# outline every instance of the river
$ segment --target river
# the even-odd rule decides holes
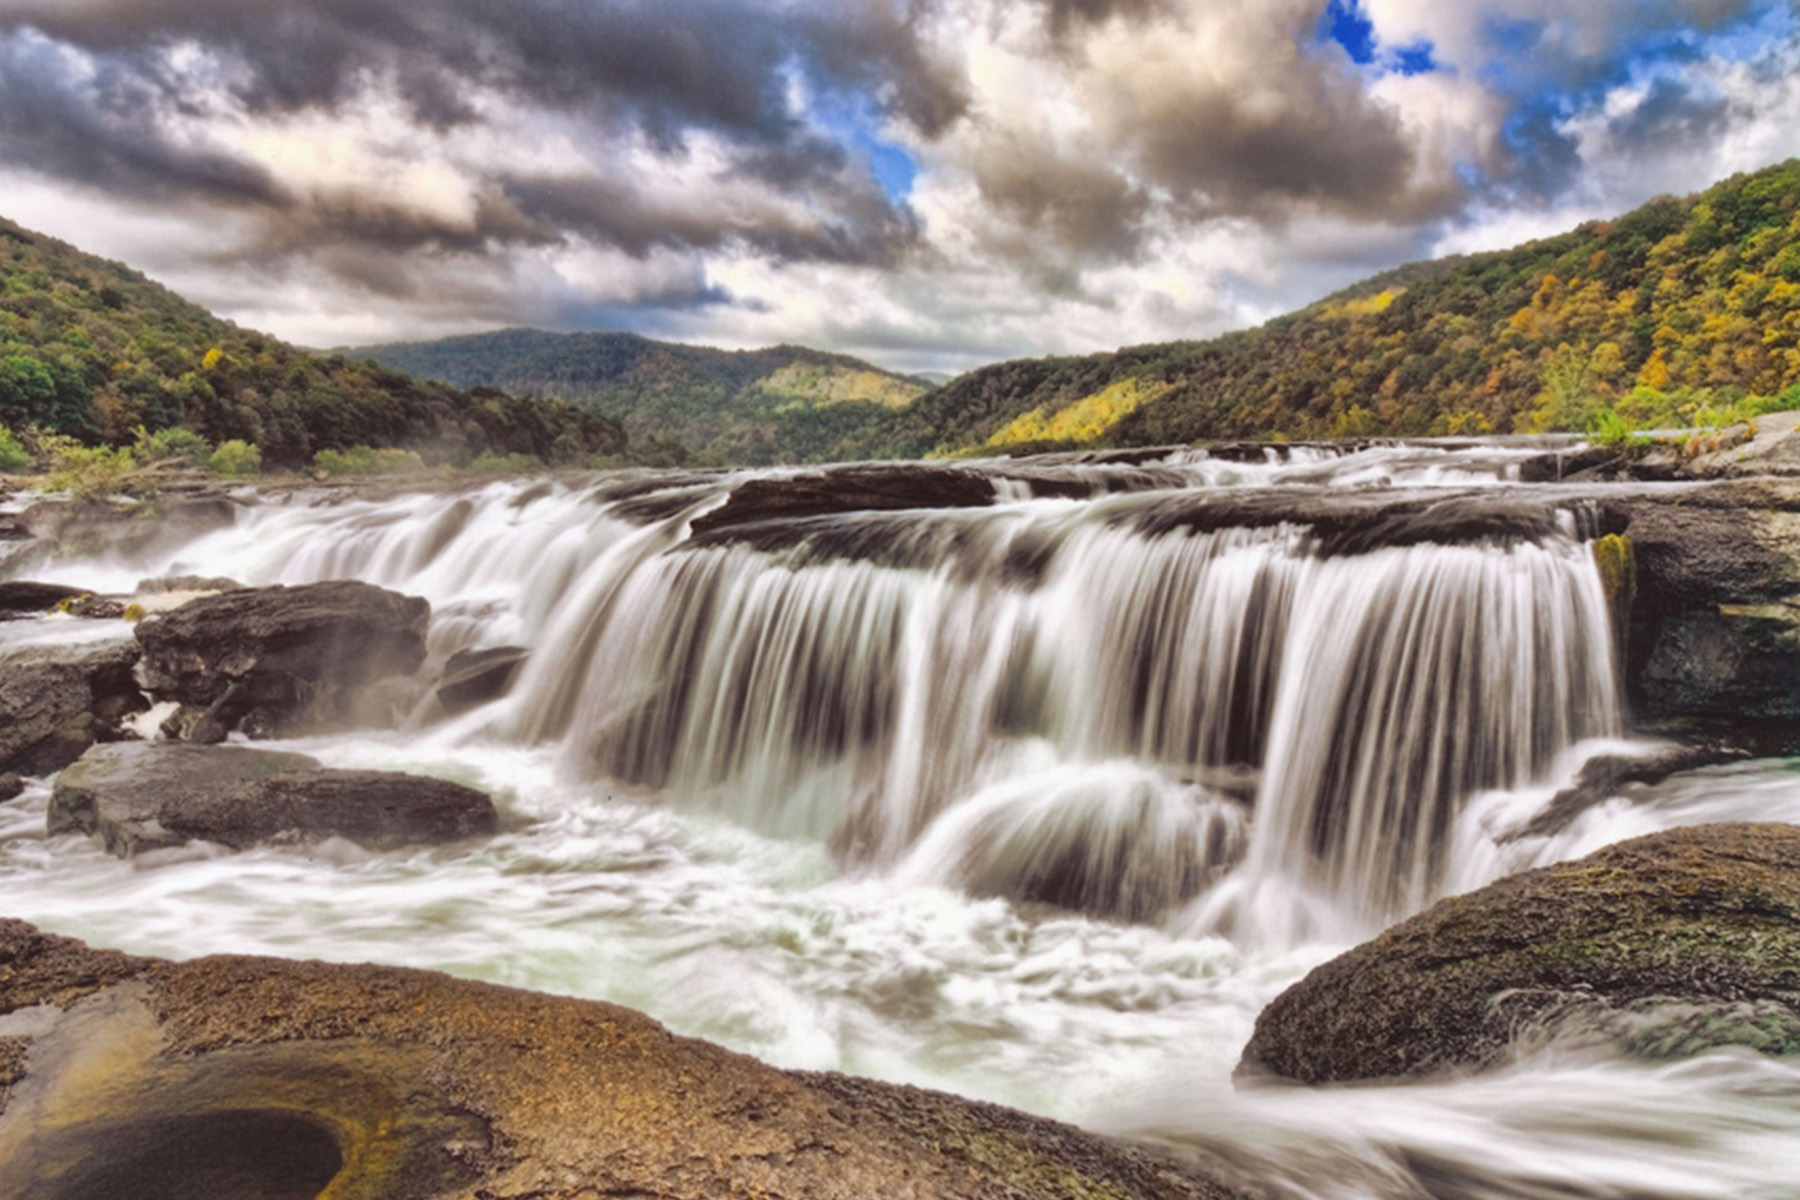
[[[507,698],[446,719],[421,681],[385,688],[394,727],[280,743],[338,766],[411,770],[458,779],[494,794],[504,831],[482,844],[374,854],[345,843],[229,854],[199,846],[116,861],[84,838],[44,836],[48,780],[0,810],[0,911],[99,945],[176,958],[226,952],[419,966],[520,987],[614,1001],[784,1067],[838,1070],[946,1089],[1111,1131],[1204,1148],[1289,1196],[1321,1198],[1783,1197],[1799,1196],[1800,1062],[1723,1051],[1676,1063],[1639,1063],[1575,1038],[1529,1048],[1502,1069],[1472,1078],[1341,1088],[1233,1087],[1230,1074],[1260,1008],[1313,966],[1438,898],[1647,831],[1718,820],[1800,821],[1800,763],[1768,760],[1689,771],[1589,810],[1557,835],[1507,840],[1595,753],[1630,753],[1606,599],[1577,509],[1555,528],[1323,549],[1318,529],[1259,509],[1265,495],[1329,506],[1390,494],[1508,494],[1527,449],[1501,445],[1278,454],[1243,464],[1183,451],[1146,463],[977,464],[1000,496],[991,506],[811,516],[695,532],[741,483],[799,471],[574,477],[370,498],[324,489],[247,498],[236,523],[143,561],[57,560],[34,576],[123,592],[148,575],[196,574],[264,584],[357,578],[431,599],[433,663],[462,648],[516,643],[532,654]],[[5,640],[77,637],[78,622],[58,617],[0,627]],[[1244,506],[1245,520],[1194,517],[1194,499]]]

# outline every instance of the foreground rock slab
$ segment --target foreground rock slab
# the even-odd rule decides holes
[[[425,658],[424,633],[430,617],[429,602],[358,582],[341,581],[286,588],[247,589],[207,596],[139,622],[135,631],[144,651],[138,677],[157,699],[177,701],[200,715],[189,725],[192,741],[218,741],[253,713],[256,728],[284,733],[345,723],[355,693],[378,678],[415,671]]]
[[[100,950],[0,919],[0,1193],[16,1200],[86,1200],[136,1194],[147,1179],[184,1200],[277,1196],[289,1200],[428,1200],[478,1196],[565,1200],[618,1197],[967,1198],[971,1200],[1201,1200],[1237,1196],[1193,1163],[1015,1112],[939,1094],[835,1076],[784,1072],[703,1042],[676,1037],[648,1018],[618,1006],[522,992],[420,971],[222,956],[175,964]]]
[[[399,773],[326,769],[307,756],[242,747],[213,747],[174,743],[122,743],[96,747],[57,777],[46,819],[49,833],[80,832],[98,836],[109,851],[122,857],[202,840],[239,850],[267,842],[311,842],[340,836],[371,849],[445,843],[495,832],[497,811],[486,794],[448,781]]]
[[[1438,905],[1316,969],[1263,1010],[1239,1070],[1248,1075],[1267,1073],[1308,1083],[1374,1079],[1489,1066],[1504,1057],[1520,1037],[1600,1038],[1647,1055],[1680,1055],[1723,1044],[1744,1045],[1775,1054],[1800,1053],[1800,826],[1705,825],[1633,839],[1574,862],[1522,873]]]

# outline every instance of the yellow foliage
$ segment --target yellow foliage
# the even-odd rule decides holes
[[[986,440],[986,447],[997,448],[1036,442],[1088,442],[1096,440],[1122,418],[1165,393],[1171,386],[1166,383],[1146,384],[1143,380],[1133,377],[1119,381],[1052,414],[1047,413],[1043,405],[1022,414]]]
[[[209,349],[202,358],[202,369],[209,371],[215,368],[223,357],[223,351],[216,346]]]

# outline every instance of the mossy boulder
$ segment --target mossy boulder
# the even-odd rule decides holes
[[[1605,1039],[1651,1056],[1689,1053],[1734,1043],[1777,1054],[1800,1053],[1800,826],[1745,823],[1680,829],[1622,842],[1579,861],[1524,872],[1467,895],[1452,897],[1316,969],[1263,1010],[1242,1059],[1241,1075],[1271,1074],[1309,1084],[1482,1068],[1500,1061],[1523,1039]]]
[[[781,1071],[704,1042],[677,1037],[646,1017],[615,1005],[540,995],[413,970],[221,956],[175,964],[103,951],[0,919],[0,1194],[20,1200],[94,1200],[119,1195],[214,1200],[273,1195],[290,1200],[429,1200],[476,1196],[579,1200],[602,1196],[827,1198],[849,1200],[889,1196],[1018,1199],[1228,1198],[1237,1195],[1195,1162],[996,1107],[894,1085]]]

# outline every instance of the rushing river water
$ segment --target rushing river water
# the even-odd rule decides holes
[[[1553,527],[1333,548],[1304,520],[1194,518],[1194,499],[1343,501],[1396,489],[1508,492],[1521,449],[1317,452],[1247,465],[1186,454],[1147,464],[991,465],[1000,502],[984,507],[847,514],[695,533],[749,475],[573,479],[374,499],[300,493],[249,502],[235,523],[144,562],[72,561],[36,566],[33,575],[123,592],[150,574],[224,575],[254,584],[358,578],[431,598],[433,662],[463,648],[517,643],[532,655],[508,697],[450,720],[420,686],[391,688],[396,729],[283,743],[334,765],[414,770],[468,781],[495,795],[506,830],[482,845],[375,854],[342,844],[224,854],[196,848],[119,862],[83,838],[43,836],[48,780],[0,810],[0,911],[105,946],[178,957],[233,952],[413,965],[535,989],[613,1000],[782,1066],[835,1069],[940,1087],[1076,1121],[1207,1149],[1288,1195],[1314,1197],[1793,1197],[1800,1194],[1800,1063],[1725,1051],[1670,1065],[1627,1061],[1600,1047],[1559,1041],[1480,1078],[1349,1088],[1232,1088],[1230,1073],[1260,1008],[1312,966],[1436,898],[1647,831],[1717,820],[1800,821],[1800,763],[1758,762],[1689,772],[1592,808],[1555,836],[1509,839],[1594,752],[1627,752],[1607,606],[1576,506]],[[0,627],[5,640],[77,636],[77,622],[55,618]]]

